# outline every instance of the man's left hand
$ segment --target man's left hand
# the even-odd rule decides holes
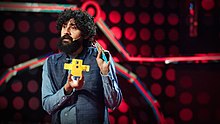
[[[107,64],[102,58],[101,60],[101,53],[102,55],[101,51],[99,51],[96,59],[98,65],[100,69],[102,74],[105,75],[107,75],[109,71],[110,62],[109,60]]]

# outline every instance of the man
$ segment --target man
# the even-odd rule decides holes
[[[87,12],[81,10],[77,10],[65,9],[59,16],[57,22],[57,28],[60,33],[61,37],[57,44],[58,48],[61,52],[50,56],[46,61],[43,67],[42,78],[42,103],[43,107],[52,117],[52,123],[73,124],[99,124],[103,123],[105,124],[109,123],[108,118],[108,112],[107,108],[114,109],[118,107],[121,101],[122,97],[121,91],[118,85],[118,81],[116,76],[116,72],[113,60],[109,52],[108,53],[108,62],[106,63],[101,57],[101,52],[98,52],[96,48],[91,45],[94,41],[94,37],[96,34],[96,28],[93,19]],[[91,66],[89,72],[83,72],[83,76],[79,78],[74,79],[69,70],[64,70],[64,63],[71,63],[71,59],[79,59],[83,60],[83,64]]]

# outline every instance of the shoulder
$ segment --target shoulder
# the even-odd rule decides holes
[[[47,62],[55,62],[61,59],[65,59],[66,58],[66,54],[65,54],[61,52],[60,53],[56,53],[51,55],[47,58]]]
[[[96,48],[91,46],[92,47],[88,47],[87,52],[87,54],[91,55],[96,56],[98,52]]]
[[[89,46],[87,51],[88,53],[97,54],[98,53],[98,49],[95,47],[91,46],[90,48]],[[104,52],[106,52],[110,54],[111,53],[107,50],[104,50]]]

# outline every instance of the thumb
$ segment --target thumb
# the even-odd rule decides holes
[[[69,74],[67,79],[69,80],[73,80],[72,79],[71,77],[73,76],[70,74]]]
[[[84,78],[83,74],[82,76],[80,76],[79,80],[83,80]]]

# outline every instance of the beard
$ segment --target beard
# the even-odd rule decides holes
[[[82,43],[81,38],[77,39],[78,40],[73,40],[73,38],[66,34],[60,38],[57,44],[58,49],[59,49],[63,52],[70,55],[77,51],[82,45]],[[65,40],[67,39],[71,42],[69,43],[64,43],[64,38]]]

